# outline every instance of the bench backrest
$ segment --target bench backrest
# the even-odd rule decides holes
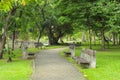
[[[35,43],[37,42],[34,43],[35,47],[43,46],[43,43],[39,42],[41,43]]]
[[[69,45],[70,50],[71,49],[74,49],[75,45]]]
[[[96,56],[96,51],[89,49],[83,49],[81,52],[81,53],[80,57],[84,59],[89,62],[93,61],[93,60]]]

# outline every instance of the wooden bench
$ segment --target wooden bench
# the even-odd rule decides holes
[[[64,52],[66,57],[67,57],[71,56],[71,52]]]
[[[40,43],[36,42],[34,44],[36,49],[37,48],[41,47],[42,48],[44,46],[43,43],[39,42]]]
[[[75,45],[74,44],[70,44],[69,47],[69,52],[64,52],[66,56],[66,57],[71,56],[71,57],[75,56]]]
[[[88,64],[89,66],[89,68],[95,68],[96,66],[96,51],[89,49],[84,49],[81,51],[81,55],[78,57],[74,57],[74,58],[78,64]]]
[[[29,52],[27,55],[27,59],[31,59],[35,58],[35,53]]]

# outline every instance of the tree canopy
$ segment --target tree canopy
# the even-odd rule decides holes
[[[90,48],[92,48],[91,44],[92,40],[92,34],[94,33],[95,36],[101,39],[101,48],[105,50],[105,45],[106,37],[109,37],[109,40],[112,40],[114,45],[119,44],[120,46],[120,23],[119,25],[120,17],[119,19],[120,11],[120,4],[119,0],[1,0],[0,3],[0,35],[1,41],[0,54],[0,58],[2,58],[3,48],[4,48],[6,43],[6,39],[11,37],[12,35],[13,42],[14,44],[14,39],[17,38],[24,40],[26,40],[31,39],[29,38],[36,39],[37,37],[37,42],[39,43],[42,36],[48,36],[49,44],[54,45],[54,44],[58,44],[59,39],[68,35],[85,31],[89,33],[89,40]],[[106,35],[106,33],[112,34],[112,38]]]

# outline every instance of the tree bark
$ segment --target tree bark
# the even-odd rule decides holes
[[[40,40],[40,39],[45,28],[43,25],[41,31],[39,27],[38,26],[39,30],[38,39],[37,41],[39,44]]]
[[[92,49],[92,39],[91,36],[92,38],[90,27],[89,30],[89,48]]]
[[[82,42],[85,42],[86,40],[86,36],[84,30],[82,33]]]
[[[57,36],[57,38],[53,36],[48,34],[49,42],[50,45],[57,45],[58,43],[59,38]]]
[[[41,35],[41,31],[39,31],[37,43],[41,42],[40,41]]]
[[[5,23],[6,21],[4,28],[3,27],[2,39],[0,47],[0,59],[4,58],[3,57],[3,50],[5,46],[6,42],[6,37],[8,29],[10,25],[8,23],[9,19],[11,15],[9,13],[8,16],[6,18]]]
[[[104,50],[105,50],[105,46],[104,33],[104,28],[102,28],[101,31],[101,49]]]
[[[1,45],[0,49],[1,47],[0,52],[0,59],[4,58],[3,57],[3,50],[5,46],[6,42],[6,38],[4,34],[3,36]]]
[[[116,40],[118,46],[119,44],[119,36],[120,35],[116,34]]]
[[[14,29],[12,36],[12,50],[14,50],[14,46],[15,38],[15,31]]]
[[[95,46],[96,44],[96,38],[95,37],[96,37],[94,32],[94,44]]]
[[[47,35],[48,33],[49,45],[52,45],[52,31],[50,26],[49,26],[48,31]]]
[[[8,48],[8,57],[9,55],[7,62],[11,62],[12,61],[11,54],[10,50]]]
[[[119,46],[120,44],[120,33],[119,35]]]
[[[50,26],[48,30],[48,34],[49,44],[52,45],[57,45],[58,43],[59,38],[63,35],[59,33],[59,35],[54,35],[54,32],[52,32],[52,28]]]
[[[115,43],[116,39],[114,31],[112,34],[113,34],[113,45],[116,45],[116,41]]]

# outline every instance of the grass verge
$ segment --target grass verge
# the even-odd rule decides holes
[[[112,47],[109,49],[104,50],[106,51],[101,51],[97,48],[99,48],[99,46],[93,48],[97,50],[97,57],[96,55],[97,59],[96,57],[97,61],[97,67],[94,69],[83,69],[79,66],[81,65],[76,64],[74,60],[73,59],[69,57],[65,57],[63,52],[62,54],[61,52],[62,57],[63,56],[69,61],[75,65],[78,69],[79,70],[89,79],[87,80],[119,80],[120,78],[120,62],[119,64],[120,60],[120,49],[117,47]],[[78,47],[75,52],[76,52],[76,56],[79,56],[81,51],[81,49],[82,48]]]
[[[30,80],[30,77],[32,73],[32,61],[34,60],[23,60],[22,57],[22,50],[20,49],[16,49],[13,53],[12,58],[12,62],[7,63],[9,62],[7,62],[8,56],[9,55],[5,53],[4,56],[5,57],[1,60],[0,61],[0,80]]]

